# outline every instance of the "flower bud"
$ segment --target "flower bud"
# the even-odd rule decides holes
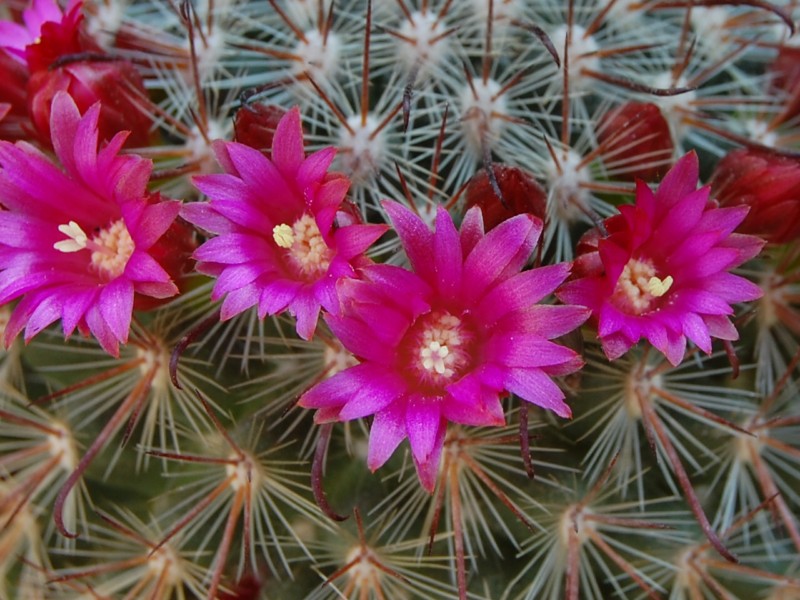
[[[784,46],[779,48],[777,56],[768,69],[772,77],[770,83],[771,91],[776,95],[784,95],[784,107],[781,117],[781,121],[790,120],[800,115],[800,47]]]
[[[242,106],[236,113],[234,124],[235,134],[235,141],[246,145],[262,152],[267,158],[271,158],[271,147],[277,125],[286,112],[283,108],[275,105],[268,105],[255,103]]]
[[[116,60],[106,54],[88,56],[78,55],[76,62],[68,62],[49,70],[34,73],[29,82],[28,87],[30,116],[43,141],[49,145],[50,135],[50,115],[52,99],[60,91],[66,91],[71,95],[82,114],[96,102],[101,101],[99,126],[100,138],[108,140],[120,131],[131,131],[125,146],[132,147],[148,146],[151,119],[142,107],[148,100],[142,79],[133,64],[123,60]]]
[[[664,175],[671,165],[674,147],[668,123],[657,105],[650,103],[627,102],[605,114],[600,120],[597,132],[598,142],[603,149],[607,167],[612,170],[614,179],[632,181],[637,178],[646,181],[655,181]]]
[[[741,149],[729,153],[720,161],[712,174],[710,182],[712,193],[723,207],[747,205],[751,210],[737,230],[738,232],[758,235],[771,243],[780,244],[800,238],[800,160],[766,152],[749,149]]]
[[[194,272],[194,262],[191,256],[197,246],[197,242],[194,228],[178,217],[160,239],[150,248],[149,253],[168,274],[182,294],[185,291],[189,276]],[[134,309],[139,310],[150,310],[169,302],[173,298],[158,298],[137,294],[134,298]],[[160,197],[157,193],[149,197],[152,203],[160,202]]]
[[[547,194],[531,173],[519,168],[501,164],[494,164],[492,168],[499,188],[502,194],[502,200],[498,198],[486,171],[482,170],[475,174],[468,182],[465,193],[465,209],[477,206],[481,209],[486,230],[488,231],[507,219],[520,214],[529,213],[544,221],[546,217]]]
[[[0,139],[12,141],[26,138],[27,136],[24,126],[29,123],[28,117],[27,100],[25,89],[28,78],[28,72],[24,65],[5,52],[0,49],[0,105],[7,105],[7,112],[4,118],[0,119]]]

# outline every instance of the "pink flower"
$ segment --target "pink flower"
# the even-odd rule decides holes
[[[430,492],[434,487],[448,421],[475,426],[503,425],[505,421],[500,399],[507,391],[568,419],[572,415],[562,392],[550,377],[570,373],[582,367],[582,360],[574,351],[549,341],[578,327],[589,315],[583,307],[536,305],[566,279],[570,267],[564,263],[522,272],[543,228],[540,220],[526,213],[504,221],[485,235],[480,209],[476,207],[467,212],[459,233],[445,209],[439,209],[433,234],[421,219],[399,204],[387,202],[385,207],[407,253],[413,272],[396,266],[374,265],[362,269],[362,279],[341,281],[342,315],[326,315],[326,321],[343,345],[360,360],[360,364],[338,373],[307,391],[298,402],[302,407],[318,409],[316,422],[346,421],[374,414],[369,443],[368,466],[374,471],[386,462],[402,440],[407,437],[422,485]]]
[[[79,39],[82,16],[81,12],[83,0],[70,0],[66,12],[62,12],[57,0],[33,0],[28,8],[22,12],[23,25],[8,21],[0,21],[0,47],[20,61],[27,63],[32,72],[47,68],[52,61],[62,55],[78,52],[85,49]]]
[[[654,194],[642,181],[637,181],[636,204],[620,207],[620,214],[605,220],[606,237],[600,237],[596,231],[590,232],[578,249],[583,251],[573,268],[580,276],[566,284],[555,294],[564,302],[584,305],[591,309],[605,355],[613,361],[644,337],[675,366],[684,358],[687,337],[705,352],[711,353],[711,337],[727,340],[738,340],[738,333],[728,318],[734,312],[730,304],[757,299],[761,294],[759,286],[728,272],[758,254],[764,242],[753,236],[731,233],[746,217],[748,207],[718,208],[708,201],[709,187],[697,189],[698,159],[692,152],[677,161]]]
[[[218,277],[211,297],[216,300],[224,296],[220,318],[228,319],[253,306],[258,306],[259,318],[288,310],[297,317],[297,333],[306,340],[313,336],[321,307],[330,312],[338,312],[339,304],[335,287],[338,279],[355,276],[355,267],[365,263],[364,251],[387,230],[385,226],[350,223],[337,223],[337,215],[350,183],[344,175],[327,172],[336,152],[330,147],[305,157],[299,111],[295,107],[278,122],[272,144],[272,159],[267,158],[259,151],[239,143],[217,141],[213,147],[225,173],[194,178],[195,185],[212,200],[207,203],[195,203],[185,207],[184,214],[187,220],[217,236],[203,244],[195,253],[199,271]]]
[[[89,109],[83,118],[69,95],[61,93],[54,97],[52,115],[53,144],[63,170],[38,150],[25,143],[0,142],[0,204],[8,210],[0,211],[0,305],[20,298],[5,331],[6,346],[25,328],[26,341],[60,317],[65,336],[70,336],[77,327],[84,334],[92,333],[108,353],[118,355],[118,344],[127,342],[135,294],[164,299],[178,292],[174,283],[149,252],[177,217],[180,207],[177,201],[164,201],[146,191],[153,163],[134,155],[118,155],[128,133],[117,134],[106,146],[98,150],[99,104]]]

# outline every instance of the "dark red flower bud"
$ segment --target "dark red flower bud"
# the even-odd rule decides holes
[[[286,114],[286,110],[276,105],[249,104],[240,108],[236,114],[234,124],[236,141],[258,150],[265,154],[270,159],[272,142],[277,125],[281,118]]]
[[[535,180],[534,176],[521,168],[498,164],[494,164],[492,168],[499,188],[502,194],[502,201],[496,194],[486,170],[481,170],[470,179],[465,189],[465,204],[467,209],[477,205],[482,210],[486,231],[490,230],[505,220],[519,214],[529,213],[544,221],[546,217],[547,194],[540,184]]]
[[[674,150],[674,146],[669,126],[657,105],[650,103],[627,102],[607,113],[601,118],[596,132],[606,166],[614,179],[632,181],[637,178],[646,181],[655,181],[661,178],[671,166]]]
[[[748,205],[751,211],[736,231],[758,235],[771,243],[780,244],[800,238],[800,159],[749,149],[741,149],[729,153],[720,161],[712,174],[710,182],[712,194],[722,206]]]
[[[192,253],[196,250],[197,242],[194,228],[178,217],[159,240],[147,251],[169,275],[182,294],[188,282],[188,276],[194,272],[194,262],[191,258]],[[157,298],[137,294],[134,299],[134,309],[139,310],[151,310],[172,300],[174,298]],[[154,193],[149,200],[153,202],[160,202],[160,195]]]
[[[120,131],[131,131],[126,143],[128,147],[148,146],[151,119],[145,108],[147,96],[141,76],[133,64],[101,54],[97,55],[76,55],[71,63],[66,56],[58,60],[63,64],[52,69],[33,74],[28,85],[29,105],[30,116],[42,140],[49,145],[50,135],[50,108],[54,95],[60,91],[66,91],[72,96],[81,113],[97,102],[101,102],[99,129],[101,139],[108,140]]]
[[[28,137],[29,132],[25,128],[30,129],[30,122],[28,118],[28,113],[26,87],[29,76],[26,67],[20,62],[0,49],[0,104],[8,105],[8,111],[4,118],[0,120],[0,139],[14,141]]]
[[[230,592],[220,592],[220,600],[256,600],[260,597],[262,585],[261,581],[252,575],[244,575],[237,583]]]
[[[768,72],[771,76],[770,85],[772,93],[785,97],[785,104],[780,119],[783,123],[800,115],[800,47],[782,46],[778,51],[776,58],[768,68]]]

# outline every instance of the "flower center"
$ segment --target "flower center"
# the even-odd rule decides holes
[[[111,280],[122,274],[135,248],[135,244],[123,220],[119,218],[106,228],[98,231],[91,240],[78,224],[74,221],[58,226],[58,230],[68,238],[54,244],[54,248],[65,253],[77,252],[85,249],[91,252],[90,260],[91,267],[106,280]]]
[[[273,227],[273,239],[278,246],[286,250],[289,261],[297,270],[297,274],[309,279],[314,279],[326,273],[334,253],[327,245],[320,232],[313,216],[305,214],[291,226],[284,223]]]
[[[445,311],[437,311],[424,316],[410,329],[407,335],[409,353],[405,356],[412,371],[418,376],[421,384],[425,387],[441,388],[458,379],[471,363],[471,345],[474,335],[461,319]]]
[[[635,314],[641,314],[652,309],[655,299],[664,296],[672,286],[673,282],[672,276],[667,276],[662,279],[657,276],[655,267],[648,261],[631,258],[625,266],[616,286],[613,297],[618,307],[627,312]]]

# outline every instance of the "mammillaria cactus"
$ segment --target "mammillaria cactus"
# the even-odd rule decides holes
[[[599,599],[800,598],[800,204],[795,1],[609,0],[7,0],[0,8],[0,382],[0,598],[248,599],[253,598],[409,598]]]

